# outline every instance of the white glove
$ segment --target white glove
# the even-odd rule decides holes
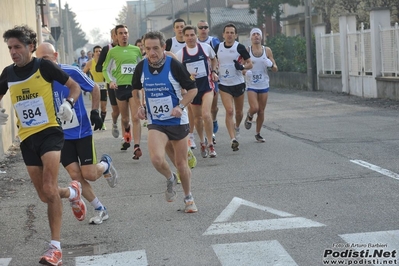
[[[273,66],[273,62],[268,58],[267,57],[265,61],[263,61],[263,62],[267,69],[267,67],[272,67]]]
[[[60,120],[65,121],[70,121],[72,118],[73,113],[71,108],[71,104],[64,99],[62,104],[59,108],[59,111],[57,115],[60,119]]]
[[[0,125],[5,125],[8,119],[8,117],[9,115],[5,113],[5,109],[4,108],[0,108]]]

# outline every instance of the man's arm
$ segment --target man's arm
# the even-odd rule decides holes
[[[70,92],[67,98],[72,98],[76,100],[80,96],[81,90],[81,89],[78,83],[76,82],[71,78],[69,78],[65,84],[65,86],[69,88]]]
[[[97,84],[95,84],[91,93],[92,99],[92,110],[98,110],[100,105],[100,90]]]
[[[166,40],[165,45],[166,43],[165,51],[170,51],[172,46],[172,39],[170,38]]]
[[[83,70],[81,70],[85,73],[88,73],[90,70],[92,64],[92,60],[91,60],[87,62]]]
[[[109,46],[104,46],[101,52],[98,60],[96,66],[96,71],[98,72],[102,72],[103,68],[103,64],[106,58],[107,54],[109,50]]]
[[[111,71],[112,71],[111,69],[113,61],[111,53],[111,50],[108,54],[107,52],[106,58],[103,65],[102,71],[104,78],[106,81],[106,82],[110,84],[110,88],[115,88],[115,86],[111,86],[111,82],[113,82],[116,86],[116,82],[112,80]]]
[[[134,110],[138,110],[137,114],[139,119],[145,119],[146,115],[145,113],[145,109],[143,105],[145,105],[145,102],[142,102],[144,92],[142,92],[142,88],[141,77],[143,66],[143,61],[140,61],[137,65],[134,72],[132,79],[132,85],[133,89],[132,92],[133,104],[133,108]]]
[[[237,49],[237,51],[241,56],[244,63],[243,68],[244,66],[244,70],[252,69],[253,65],[252,64],[252,60],[250,59],[250,55],[248,51],[244,45],[240,44],[238,44]]]

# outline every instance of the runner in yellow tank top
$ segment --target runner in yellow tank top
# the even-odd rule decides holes
[[[4,32],[3,37],[7,44],[10,55],[14,63],[3,70],[0,76],[0,101],[9,90],[12,104],[17,114],[18,133],[21,139],[20,148],[28,173],[41,201],[47,204],[47,213],[51,234],[51,239],[48,249],[40,259],[40,264],[51,265],[62,265],[62,253],[60,241],[61,237],[62,209],[63,204],[60,198],[69,198],[75,216],[84,219],[86,208],[80,197],[81,193],[81,184],[77,181],[72,181],[69,187],[61,189],[58,185],[58,178],[61,150],[64,143],[64,135],[58,121],[71,121],[73,112],[74,100],[78,98],[81,92],[79,85],[56,65],[48,60],[43,60],[33,57],[37,43],[36,33],[27,26],[17,26]],[[59,112],[56,117],[54,105],[52,84],[55,80],[69,88],[69,95],[62,95],[64,102],[60,103]],[[0,124],[7,124],[7,116],[1,108]],[[32,260],[31,265],[35,264]]]
[[[99,86],[100,90],[101,116],[103,123],[101,130],[105,130],[106,128],[104,122],[106,116],[107,110],[106,111],[107,101],[107,86],[102,72],[97,72],[96,69],[97,62],[99,58],[100,54],[102,50],[101,46],[97,45],[93,47],[93,58],[89,61],[87,63],[84,69],[83,70],[84,73],[88,73],[90,71],[91,74],[94,82]]]

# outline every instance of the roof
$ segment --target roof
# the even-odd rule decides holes
[[[171,0],[171,1],[162,5],[158,8],[156,9],[152,12],[147,15],[148,17],[153,16],[171,16],[172,18],[172,2],[173,4],[173,10],[175,14],[181,10],[183,9],[187,9],[187,3],[183,2],[186,0]],[[190,6],[198,0],[188,0]]]
[[[207,0],[200,0],[195,2],[189,6],[189,11],[194,13],[198,12],[199,13],[205,12],[205,11],[207,7]],[[226,1],[224,0],[212,0],[211,5],[210,3],[211,9],[212,9],[216,7],[225,7],[226,3]],[[184,8],[178,11],[179,12],[186,12],[187,9],[186,6]]]
[[[246,8],[239,9],[235,9],[227,7],[217,7],[215,8],[211,8],[211,21],[212,25],[225,24],[232,21],[239,22],[249,25],[255,25],[257,24],[257,20],[256,13],[252,14],[248,11],[250,10]]]

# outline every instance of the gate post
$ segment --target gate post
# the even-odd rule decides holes
[[[389,9],[385,7],[375,8],[371,9],[370,16],[370,25],[371,39],[372,73],[375,91],[375,95],[372,96],[378,98],[378,93],[377,82],[376,78],[381,76],[382,69],[381,48],[381,44],[380,40],[381,36],[380,28],[385,28],[385,29],[390,27],[390,13]]]
[[[340,43],[341,54],[342,86],[342,92],[350,94],[349,77],[349,62],[352,58],[349,58],[348,43],[347,32],[356,32],[356,16],[353,14],[346,14],[348,15],[343,15],[339,17],[339,21]]]

